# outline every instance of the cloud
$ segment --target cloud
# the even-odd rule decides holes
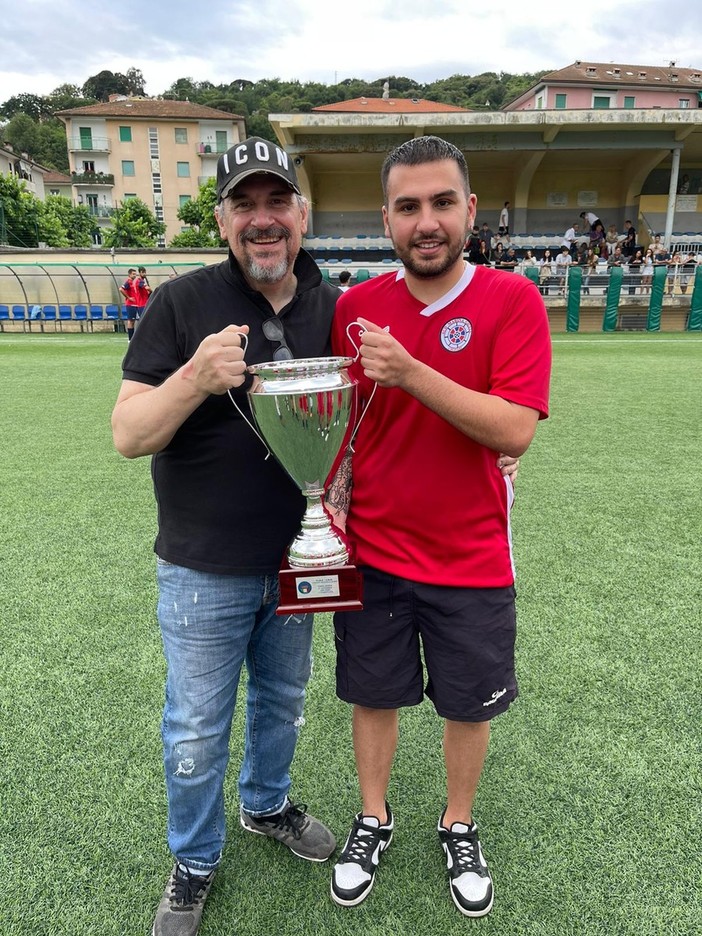
[[[397,74],[425,83],[456,74],[476,75],[486,71],[519,73],[558,69],[578,60],[650,65],[702,66],[699,28],[693,27],[691,17],[668,17],[663,26],[660,0],[619,0],[601,16],[576,15],[567,23],[525,5],[468,4],[463,0],[436,0],[430,7],[422,0],[358,0],[334,24],[315,0],[211,0],[201,10],[189,0],[123,0],[119,7],[92,9],[75,0],[27,0],[4,11],[0,43],[0,102],[20,92],[45,94],[66,82],[80,85],[103,69],[125,72],[130,66],[142,69],[148,94],[158,95],[181,76],[221,84],[243,77],[254,81],[266,78],[332,83],[351,77],[369,80]]]

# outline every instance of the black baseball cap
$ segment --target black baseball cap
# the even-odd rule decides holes
[[[292,157],[281,147],[259,137],[253,137],[236,144],[219,157],[217,165],[217,197],[219,202],[226,197],[242,180],[251,175],[259,173],[274,175],[285,181],[290,188],[298,194],[302,194],[299,187]]]

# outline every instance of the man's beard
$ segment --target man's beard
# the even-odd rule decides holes
[[[448,252],[445,257],[427,260],[414,259],[411,246],[400,250],[395,245],[395,251],[407,270],[418,278],[430,278],[439,277],[452,268],[463,255],[464,239],[454,242],[447,242]]]
[[[291,232],[282,227],[270,227],[266,229],[249,228],[241,235],[240,239],[243,249],[243,255],[241,264],[246,275],[252,280],[265,284],[274,284],[283,280],[293,266],[295,258],[290,255],[288,247]],[[249,254],[246,248],[247,242],[254,242],[260,236],[278,236],[286,239],[286,255],[273,265],[260,262]]]

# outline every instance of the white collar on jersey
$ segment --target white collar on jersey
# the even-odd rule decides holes
[[[452,302],[467,288],[473,277],[476,267],[464,261],[464,271],[460,280],[443,296],[423,309],[420,314],[423,316],[428,317],[448,306]],[[405,270],[402,266],[398,271],[396,277],[396,283],[405,277]]]

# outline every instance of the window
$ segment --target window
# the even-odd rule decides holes
[[[183,207],[183,205],[190,201],[192,197],[193,196],[187,195],[180,195],[179,198],[179,207]]]
[[[83,161],[82,166],[83,164],[83,173],[95,173],[95,165],[94,161]]]
[[[624,109],[631,109],[635,108],[635,96],[624,96]]]
[[[609,109],[610,105],[610,97],[602,95],[593,95],[593,109]]]
[[[690,107],[690,99],[686,98],[682,99],[679,99],[679,107],[683,109],[686,109]]]
[[[125,193],[123,196],[123,201],[126,201],[136,199],[137,197],[136,193]]]
[[[541,95],[536,98],[536,109],[540,110],[543,109],[544,103],[543,95],[542,97]]]
[[[119,126],[119,136],[120,142],[132,142],[132,131],[130,126]]]
[[[184,178],[190,177],[190,171],[189,162],[185,162],[177,161],[177,176]]]
[[[567,95],[564,93],[557,93],[555,96],[555,105],[556,109],[565,109],[566,107]]]
[[[49,195],[56,196],[60,195],[60,191],[57,189],[50,189]]]
[[[188,133],[187,128],[174,128],[175,138],[175,144],[187,144],[188,140]]]
[[[122,160],[122,172],[123,176],[135,176],[135,165],[133,160]]]

